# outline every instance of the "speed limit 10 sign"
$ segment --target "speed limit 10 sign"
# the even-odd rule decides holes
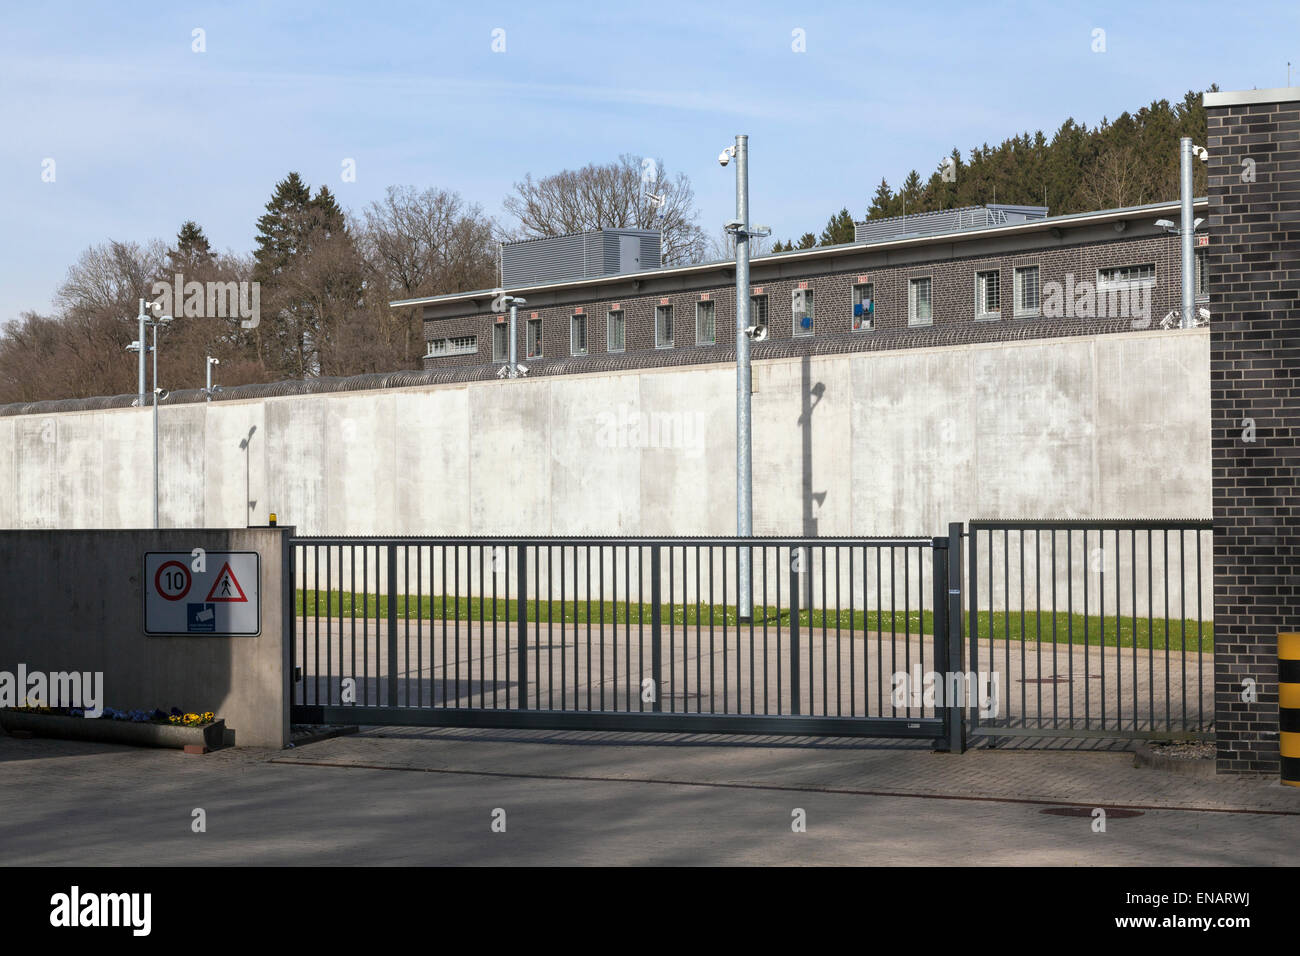
[[[197,549],[192,552],[148,552],[143,556],[144,634],[154,636],[255,636],[260,633],[260,555],[256,552],[220,552]]]

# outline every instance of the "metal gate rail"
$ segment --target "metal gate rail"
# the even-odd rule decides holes
[[[379,537],[292,537],[294,629],[292,644],[291,718],[294,722],[893,737],[932,741],[941,750],[963,747],[961,708],[907,693],[923,674],[948,672],[950,659],[961,660],[959,557],[949,572],[949,550],[961,545],[960,525],[947,538]],[[753,615],[740,621],[736,570],[743,554],[752,563]]]

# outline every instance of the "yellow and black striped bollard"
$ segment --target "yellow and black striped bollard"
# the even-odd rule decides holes
[[[1280,746],[1281,782],[1285,785],[1300,787],[1300,633],[1279,633],[1278,644],[1279,691],[1279,738]]]

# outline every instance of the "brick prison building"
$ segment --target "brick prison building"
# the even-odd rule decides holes
[[[1044,207],[982,206],[860,223],[853,243],[758,256],[751,261],[751,321],[765,329],[752,345],[752,359],[1054,337],[1179,326],[1179,238],[1157,222],[1178,217],[1178,203],[1171,202],[1052,217]],[[535,375],[734,361],[736,280],[732,260],[658,268],[658,235],[638,230],[604,230],[502,246],[502,288],[392,302],[393,308],[422,308],[426,343],[425,370],[448,372],[447,379],[486,378],[498,374],[509,357],[509,316],[492,306],[501,290],[526,299],[517,319],[517,358]],[[1205,244],[1197,245],[1197,300],[1208,304]],[[1192,324],[1206,324],[1200,307]],[[1197,213],[1204,214],[1207,200],[1196,201]]]

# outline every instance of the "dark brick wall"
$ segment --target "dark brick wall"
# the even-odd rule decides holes
[[[815,272],[753,283],[752,290],[768,295],[770,338],[753,356],[834,351],[863,351],[1133,330],[1132,318],[1016,317],[1013,310],[1014,268],[1023,265],[1039,265],[1041,284],[1066,282],[1066,275],[1095,284],[1098,268],[1154,262],[1157,276],[1151,304],[1150,327],[1157,328],[1168,311],[1179,308],[1179,262],[1177,237],[1153,232],[1149,221],[1114,239],[994,256],[976,256],[871,269]],[[734,352],[735,283],[670,294],[594,298],[562,307],[519,310],[518,355],[525,359],[526,320],[536,314],[543,320],[544,354],[541,365],[563,361],[575,371],[594,364],[571,355],[569,328],[574,309],[580,306],[588,317],[588,359],[602,358],[601,368],[633,367],[693,361],[690,355],[664,355],[668,350],[654,348],[654,310],[663,300],[672,305],[674,314],[674,353],[689,351],[699,363],[725,361]],[[425,340],[471,334],[478,335],[478,354],[424,358],[426,370],[491,363],[491,314],[479,313],[425,320]],[[975,320],[975,273],[995,269],[1000,273],[1001,318]],[[814,291],[815,342],[794,337],[789,295],[801,281]],[[910,277],[932,277],[933,322],[928,326],[908,326],[908,286]],[[852,332],[851,288],[861,277],[873,284],[876,307],[874,330]],[[706,294],[715,303],[716,349],[696,344],[695,305]],[[618,304],[626,319],[626,349],[621,355],[607,353],[607,312]]]
[[[1300,330],[1297,326],[1300,270],[1300,102],[1214,106],[1207,96],[1209,167],[1212,440],[1214,541],[1215,688],[1218,771],[1279,773],[1276,633],[1300,628],[1300,499],[1296,487],[1300,456],[1296,437],[1300,422]],[[1243,680],[1255,680],[1259,698],[1251,704],[1242,700]],[[1254,160],[1255,182],[1243,180],[1245,159]],[[1254,421],[1254,441],[1246,441],[1244,419]]]

